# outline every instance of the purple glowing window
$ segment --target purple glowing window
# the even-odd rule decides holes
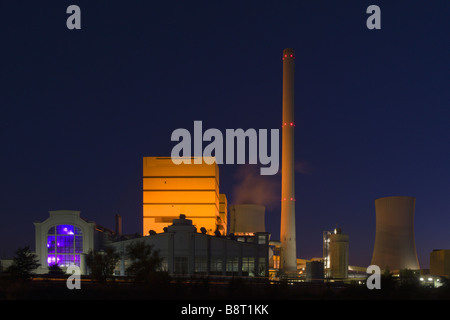
[[[48,253],[47,262],[49,266],[56,264],[62,267],[67,267],[73,264],[80,266],[80,256],[79,254],[83,252],[83,241],[81,228],[71,225],[58,225],[55,227],[51,227],[48,232],[47,241],[47,251]]]
[[[57,264],[56,256],[54,255],[48,255],[47,261],[48,265],[49,266]]]
[[[55,253],[55,236],[48,236],[47,245],[48,254],[49,253]]]
[[[75,253],[82,253],[83,249],[82,242],[82,236],[75,236]]]
[[[56,228],[56,234],[63,235],[68,235],[81,234],[81,230],[75,226],[71,225],[58,225]]]
[[[62,235],[72,235],[77,234],[75,235],[80,235],[82,234],[82,230],[76,226],[70,225],[58,225],[55,227],[51,227],[48,232],[49,236],[50,234],[55,235],[53,234]]]
[[[80,265],[80,258],[79,256],[69,255],[48,255],[47,262],[49,266],[57,264],[58,266],[63,267],[67,267],[71,265]]]
[[[72,236],[57,236],[57,252],[60,253],[73,253],[74,251],[74,237]]]

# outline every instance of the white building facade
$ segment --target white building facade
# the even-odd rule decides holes
[[[93,222],[88,221],[80,217],[80,211],[65,210],[49,211],[49,217],[42,222],[35,222],[35,252],[38,258],[40,266],[35,272],[39,274],[44,274],[48,272],[48,267],[56,264],[63,268],[73,265],[80,267],[81,273],[86,274],[85,256],[91,250],[97,250],[105,243],[104,238],[106,229],[100,227]]]
[[[109,244],[121,254],[122,258],[116,270],[116,275],[126,275],[126,267],[130,264],[126,257],[126,247],[136,241],[142,241],[159,251],[159,256],[163,259],[162,268],[172,276],[190,276],[197,275],[220,276],[235,276],[268,277],[268,271],[269,233],[258,233],[253,236],[232,238],[221,236],[214,236],[197,232],[196,228],[192,225],[192,221],[181,216],[180,219],[173,220],[173,224],[167,228],[167,232],[152,235],[140,238],[116,242]]]

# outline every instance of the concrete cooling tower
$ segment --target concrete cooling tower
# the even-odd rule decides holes
[[[230,233],[237,234],[247,234],[259,232],[265,232],[265,206],[260,205],[246,204],[242,204],[238,205],[230,205]]]
[[[397,196],[395,197],[388,197],[380,198],[375,200],[376,219],[376,232],[374,248],[371,264],[379,266],[383,270],[387,268],[391,271],[405,269],[415,270],[420,269],[416,250],[414,232],[414,223],[415,197]]]

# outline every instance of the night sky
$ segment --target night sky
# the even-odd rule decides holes
[[[449,0],[417,1],[177,1],[76,1],[4,1],[0,4],[1,22],[0,167],[2,171],[0,183],[0,258],[8,258],[20,246],[29,245],[34,249],[34,222],[46,220],[49,210],[79,210],[84,218],[113,229],[115,214],[122,214],[124,233],[142,233],[142,156],[169,156],[176,143],[171,141],[171,132],[178,128],[185,128],[192,132],[194,120],[203,120],[203,129],[281,129],[282,50],[289,47],[296,50],[295,98],[296,134],[296,208],[298,257],[309,259],[322,256],[322,232],[339,227],[350,236],[350,265],[369,266],[376,234],[374,200],[379,197],[403,195],[416,197],[415,232],[418,256],[422,268],[429,268],[429,254],[434,249],[450,249],[450,129],[449,51],[450,5]],[[229,204],[244,201],[252,201],[267,205],[266,227],[274,239],[279,239],[280,219],[280,175],[260,177],[254,166],[220,165],[220,192],[227,194]],[[81,7],[81,31],[66,28],[67,8],[71,3]],[[373,3],[381,8],[381,30],[368,30],[366,8]]]

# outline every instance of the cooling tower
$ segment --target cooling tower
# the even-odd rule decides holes
[[[281,172],[282,176],[281,205],[281,222],[280,239],[281,243],[280,260],[280,269],[286,272],[297,272],[296,247],[295,202],[294,160],[294,130],[295,126],[294,121],[294,63],[295,57],[294,50],[288,48],[283,51],[283,81],[282,106],[283,110],[282,115],[282,155]]]
[[[260,205],[246,204],[242,204],[238,205],[230,205],[230,233],[237,234],[249,234],[259,232],[265,232],[265,206]]]
[[[415,270],[420,269],[416,251],[414,232],[414,225],[415,197],[398,196],[396,197],[388,197],[380,198],[375,200],[376,219],[376,232],[374,250],[371,264],[379,266],[382,269],[396,270],[407,269]]]

